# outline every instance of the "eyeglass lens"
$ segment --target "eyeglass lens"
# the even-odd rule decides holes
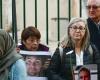
[[[79,29],[80,30],[85,30],[85,28],[81,26],[77,27],[78,26],[72,26],[74,27],[69,27],[75,30]]]
[[[96,9],[100,7],[100,6],[93,5],[89,5],[85,7],[88,9],[92,9],[90,8],[95,9]]]

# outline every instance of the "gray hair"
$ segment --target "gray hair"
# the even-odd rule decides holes
[[[70,36],[69,31],[69,27],[71,27],[74,23],[79,22],[83,22],[85,24],[86,32],[85,30],[85,35],[82,42],[81,49],[83,49],[83,50],[87,48],[89,46],[90,34],[88,28],[87,21],[85,19],[81,18],[72,18],[67,28],[67,40],[68,38],[67,42],[67,46],[72,47],[74,47],[74,44]]]

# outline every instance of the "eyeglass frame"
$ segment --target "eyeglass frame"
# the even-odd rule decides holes
[[[91,8],[96,10],[96,9],[100,8],[100,5],[87,5],[86,7],[88,10],[91,9]]]
[[[76,31],[78,28],[79,30],[80,31],[85,31],[87,29],[85,27],[79,26],[80,27],[74,26],[70,26],[72,27],[68,27]]]

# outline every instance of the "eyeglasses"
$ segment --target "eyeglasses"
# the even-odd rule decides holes
[[[89,5],[85,7],[88,9],[92,9],[90,8],[95,9],[96,9],[100,8],[100,6],[94,5]]]
[[[33,38],[29,38],[26,40],[32,43],[36,42],[39,43],[40,41],[40,39]]]
[[[78,29],[81,31],[85,31],[86,28],[81,26],[77,27],[78,26],[71,26],[73,27],[68,27],[76,31]]]

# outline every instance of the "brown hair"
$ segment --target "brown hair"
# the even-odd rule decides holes
[[[37,38],[38,39],[42,38],[41,37],[41,35],[38,29],[32,26],[29,26],[23,30],[21,36],[21,41],[26,41],[30,36],[34,37],[33,36]]]

